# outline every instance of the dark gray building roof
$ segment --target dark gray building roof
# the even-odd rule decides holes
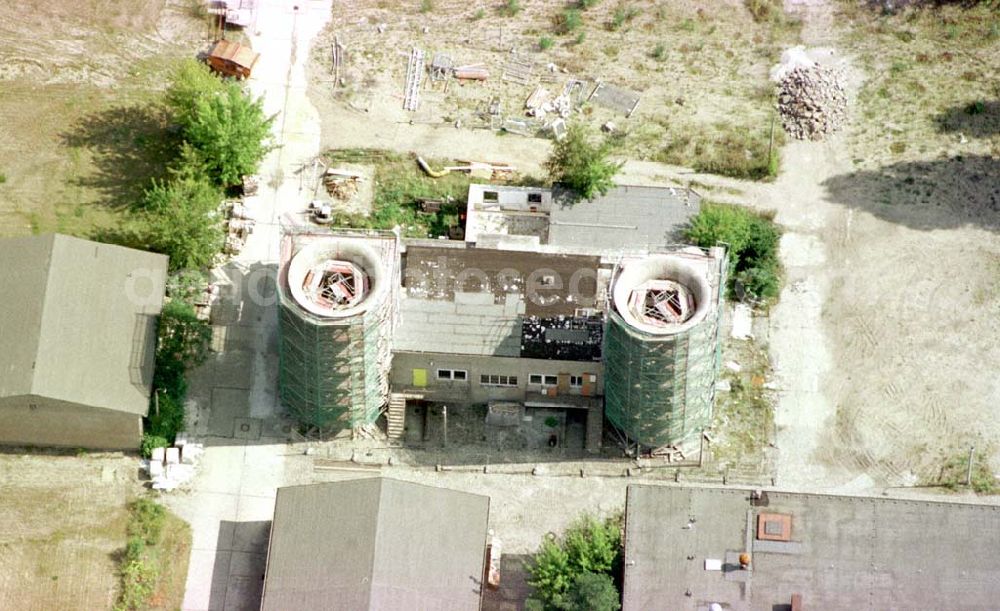
[[[771,492],[753,503],[745,490],[632,485],[627,492],[623,604],[624,611],[702,610],[717,602],[725,609],[767,610],[789,607],[793,594],[800,594],[804,609],[993,609],[1000,598],[1000,566],[991,560],[1000,544],[1000,507],[920,501]],[[766,541],[758,539],[758,518],[763,512],[790,516],[790,541]],[[750,571],[739,570],[738,555],[746,550],[752,554]],[[706,570],[708,559],[723,561],[722,570]]]
[[[431,247],[410,245],[404,259],[404,292],[400,303],[401,321],[393,340],[395,350],[517,357],[521,355],[522,325],[525,316],[553,317],[574,315],[578,308],[592,308],[596,305],[598,257],[589,256],[459,247]]]
[[[155,319],[162,307],[167,267],[166,256],[59,235],[41,236],[0,240],[0,339],[0,398],[31,395],[141,415],[147,412],[155,344]]]
[[[484,567],[489,505],[488,497],[384,478],[357,480],[280,488],[277,494],[262,603],[262,611],[286,611],[328,609],[356,611],[364,609],[393,611],[401,609],[479,610]]]
[[[652,248],[665,246],[681,242],[681,230],[699,210],[701,198],[697,193],[686,188],[631,186],[619,185],[589,201],[584,199],[575,201],[569,192],[563,189],[555,189],[549,219],[548,244],[563,246],[590,247],[595,252],[618,249]]]

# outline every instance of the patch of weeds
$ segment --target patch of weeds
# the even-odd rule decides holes
[[[899,40],[905,43],[909,43],[914,41],[916,39],[916,35],[912,31],[908,30],[898,30],[893,32],[894,36]]]
[[[666,57],[666,46],[662,43],[658,43],[653,49],[650,54],[651,57],[659,61],[663,61]]]
[[[632,6],[619,5],[614,10],[610,21],[607,25],[608,29],[612,31],[617,31],[640,14],[640,10],[636,7]]]
[[[483,19],[485,16],[485,9],[479,7],[473,15],[472,18],[473,21],[477,21]]]
[[[577,35],[574,40],[574,45],[582,45],[586,38],[586,35],[584,31],[580,31]]]
[[[501,8],[501,14],[509,17],[513,17],[520,13],[522,9],[522,7],[519,0],[506,0]]]
[[[579,29],[583,24],[582,14],[579,9],[569,8],[558,14],[556,18],[555,29],[558,34],[569,34]]]
[[[696,22],[692,19],[686,18],[677,24],[677,29],[681,31],[691,32],[695,31],[696,27]]]
[[[433,0],[421,0],[420,9],[420,13],[424,13],[424,14],[428,13],[433,12],[434,8],[434,4]]]
[[[946,458],[943,463],[937,479],[933,484],[941,486],[951,491],[971,490],[978,494],[991,495],[1000,492],[997,480],[989,466],[987,457],[991,455],[991,452],[980,449],[973,454],[973,462],[970,480],[969,463],[969,453],[965,451]]]
[[[610,58],[614,58],[618,56],[620,52],[620,48],[616,45],[610,45],[602,48],[603,53]]]
[[[582,10],[586,10],[598,4],[600,0],[578,0],[577,5]]]
[[[966,113],[970,115],[975,115],[984,114],[986,106],[984,101],[978,100],[966,106]]]
[[[6,183],[7,179],[7,177],[4,173],[0,172],[0,184],[2,184]]]
[[[716,397],[716,407],[713,425],[715,436],[712,445],[712,455],[717,460],[732,463],[761,459],[763,450],[772,440],[774,433],[774,399],[764,385],[771,372],[771,365],[766,346],[760,346],[753,342],[737,342],[726,348],[727,358],[731,358],[741,365],[741,370],[736,373],[725,368],[720,378],[730,386],[729,392],[717,392]]]
[[[890,66],[890,74],[893,76],[898,76],[907,71],[910,67],[908,63],[904,61],[897,60],[892,62]]]
[[[897,141],[891,144],[889,148],[892,153],[897,154],[901,154],[905,152],[907,148],[907,144],[905,142]]]
[[[538,46],[540,50],[545,51],[551,48],[554,44],[553,38],[546,36],[542,36],[539,40]]]
[[[782,0],[746,0],[745,4],[755,21],[759,22],[767,22],[781,15],[783,9]]]

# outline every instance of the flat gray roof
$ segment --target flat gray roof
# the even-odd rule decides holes
[[[479,610],[489,510],[489,497],[384,478],[365,479],[280,488],[277,492],[261,611],[288,611],[324,609],[364,609],[393,611],[403,609]]]
[[[701,197],[692,190],[679,187],[657,187],[620,185],[610,189],[606,195],[598,195],[592,200],[575,200],[566,189],[555,189],[549,217],[548,244],[563,246],[589,247],[595,252],[619,249],[657,248],[682,242],[681,231],[691,218],[699,212]]]
[[[408,246],[404,261],[404,288],[400,303],[401,320],[393,339],[393,348],[400,351],[502,356],[516,357],[521,355],[522,326],[525,316],[555,317],[573,315],[577,308],[592,308],[596,306],[598,257],[565,254],[458,247]],[[532,286],[534,298],[526,298]]]
[[[627,492],[623,606],[624,611],[706,610],[713,601],[725,609],[786,610],[793,594],[801,594],[803,609],[991,609],[1000,598],[1000,565],[992,561],[1000,544],[1000,506],[806,494],[766,492],[766,501],[752,505],[749,492],[738,490],[632,485]],[[763,512],[791,515],[791,542],[757,541],[757,516]],[[738,555],[749,547],[752,556],[750,572],[738,570]],[[724,570],[706,570],[706,559],[722,560]]]
[[[0,240],[0,287],[0,334],[3,344],[0,354],[0,398],[29,394],[106,409],[144,415],[148,408],[155,343],[155,320],[162,308],[168,258],[162,255],[53,234],[41,236]]]

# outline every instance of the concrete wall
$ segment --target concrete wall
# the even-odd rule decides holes
[[[0,445],[82,448],[86,449],[131,450],[139,449],[142,430],[141,416],[54,400],[31,395],[0,399]]]
[[[410,391],[423,393],[426,399],[485,403],[491,401],[507,401],[524,402],[526,392],[541,392],[541,386],[529,384],[529,374],[556,375],[560,382],[557,393],[561,395],[581,395],[589,392],[590,396],[603,396],[603,365],[599,362],[565,361],[488,356],[459,355],[438,353],[395,352],[392,365],[391,384],[394,392]],[[482,386],[480,379],[482,374],[512,375],[518,378],[516,387]],[[456,369],[468,371],[466,382],[437,380],[437,369]],[[427,383],[425,387],[415,387],[413,375],[413,369],[426,369]],[[579,388],[568,387],[568,375],[583,376],[585,387]],[[595,376],[595,381],[589,381],[588,374]]]

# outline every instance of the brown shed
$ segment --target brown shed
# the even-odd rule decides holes
[[[241,78],[248,78],[259,59],[260,54],[255,52],[250,48],[229,40],[220,40],[215,43],[208,56],[208,62],[212,69],[221,74]]]

